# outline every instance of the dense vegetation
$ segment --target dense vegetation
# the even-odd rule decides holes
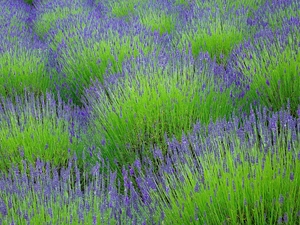
[[[300,218],[300,144],[300,2],[292,0],[277,1],[265,0],[87,0],[0,0],[0,87],[0,224],[238,224],[299,224]]]

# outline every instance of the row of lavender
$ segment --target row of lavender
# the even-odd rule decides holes
[[[70,160],[67,167],[60,170],[38,160],[35,165],[26,165],[26,161],[22,160],[23,168],[28,168],[28,172],[20,172],[17,167],[11,169],[9,174],[1,175],[0,183],[1,191],[0,211],[2,224],[165,224],[297,224],[300,218],[299,186],[300,160],[299,130],[300,126],[300,114],[297,119],[291,116],[289,109],[269,114],[265,108],[256,111],[252,110],[249,116],[233,116],[229,122],[224,119],[205,126],[199,123],[194,124],[193,131],[187,135],[183,135],[179,142],[175,137],[166,139],[168,149],[165,158],[161,149],[156,147],[151,149],[154,159],[160,165],[157,172],[157,165],[151,159],[136,160],[131,166],[122,168],[123,193],[120,192],[121,184],[117,177],[117,171],[112,171],[107,161],[99,160],[92,169],[81,174],[78,166],[79,160],[75,157]],[[83,191],[80,183],[88,180]]]
[[[25,159],[39,168],[36,174],[29,166],[27,172],[32,183],[26,181],[26,175],[14,175],[7,184],[3,197],[2,219],[4,224],[10,224],[14,220],[17,224],[40,223],[45,220],[37,215],[41,213],[50,224],[59,224],[66,219],[73,220],[73,224],[95,222],[125,224],[147,222],[171,224],[180,221],[184,224],[199,220],[210,224],[233,223],[260,223],[288,222],[293,224],[298,218],[299,206],[291,201],[299,195],[299,179],[293,177],[299,172],[297,145],[299,92],[299,2],[285,1],[274,4],[267,3],[254,11],[242,7],[237,10],[226,5],[214,11],[206,1],[180,5],[168,2],[150,3],[144,1],[139,5],[132,1],[133,8],[120,4],[112,5],[110,10],[108,3],[56,1],[44,1],[36,4],[33,9],[17,0],[15,5],[4,4],[11,20],[1,27],[2,41],[0,66],[3,84],[1,106],[1,144],[2,170],[6,171],[16,163],[21,170],[28,167],[19,162]],[[197,134],[200,140],[189,139],[191,146],[184,145],[184,133],[193,131],[193,125],[199,121],[205,126],[214,127],[210,121],[225,117],[230,121],[232,112],[241,115],[231,139],[222,137],[230,131],[219,132],[218,137],[202,143],[207,132]],[[257,101],[268,107],[268,115],[275,113],[266,123],[268,117],[252,117],[250,124],[242,113],[250,111],[250,103],[257,105]],[[250,178],[256,164],[261,178],[274,183],[272,195],[268,196],[269,184],[253,183]],[[281,120],[276,120],[276,112],[287,103],[289,98],[291,115],[279,113]],[[121,167],[135,162],[138,175],[131,169],[129,178]],[[137,162],[149,159],[155,164],[139,168]],[[252,123],[254,136],[243,133],[243,122],[249,130]],[[72,168],[69,159],[76,152],[77,169]],[[19,205],[17,193],[26,198],[29,205]],[[236,191],[236,185],[248,175],[248,180],[244,186]],[[109,168],[102,166],[101,179],[97,169],[104,158]],[[275,167],[285,171],[282,178],[273,174]],[[267,211],[273,202],[279,195],[280,200],[274,210]],[[57,93],[61,94],[64,101],[70,99],[82,108],[63,102]],[[162,175],[169,170],[171,165],[182,170]],[[175,148],[185,155],[176,160]],[[50,162],[44,169],[38,158]],[[186,197],[194,189],[195,193],[188,203]],[[200,198],[208,198],[207,205],[201,205]],[[251,188],[256,189],[259,196],[250,195]],[[171,148],[166,138],[174,135]],[[257,160],[244,153],[250,149]],[[264,133],[260,126],[275,129]],[[285,124],[284,118],[291,123],[287,132]],[[88,178],[83,175],[92,169],[93,174]],[[219,178],[225,169],[225,179],[221,182]],[[258,206],[265,214],[253,212]],[[162,149],[161,153],[156,149],[153,156],[152,146]],[[220,158],[224,159],[224,168],[219,166]],[[222,214],[218,209],[233,209]],[[210,35],[202,34],[201,29],[208,30]],[[178,217],[171,214],[178,207]],[[203,149],[203,155],[198,157],[199,148]],[[52,182],[56,182],[52,189],[48,186]],[[209,147],[221,152],[208,151]],[[131,9],[130,14],[126,15],[126,9]],[[195,168],[190,167],[192,160],[195,164]],[[185,186],[179,185],[186,178]],[[205,190],[198,195],[198,188]],[[236,174],[237,167],[243,172]],[[10,187],[21,188],[18,192]],[[125,19],[113,18],[122,15]],[[220,7],[222,1],[215,1]],[[218,200],[226,195],[228,199]],[[173,186],[169,194],[168,186]],[[287,187],[292,190],[287,195]],[[68,170],[62,169],[69,164]],[[237,157],[238,164],[232,157]],[[53,165],[53,172],[48,171]],[[233,186],[228,185],[231,179]],[[96,188],[91,192],[93,184]],[[281,182],[287,186],[281,187]]]
[[[235,1],[221,4],[221,0],[211,1],[196,1],[186,5],[168,1],[138,1],[132,0],[126,5],[117,2],[105,1],[97,2],[79,0],[73,1],[55,1],[41,0],[34,2],[35,7],[30,7],[16,0],[17,6],[5,4],[3,0],[3,6],[7,13],[2,15],[2,20],[6,22],[2,30],[4,55],[2,61],[2,69],[4,73],[1,94],[5,96],[16,92],[21,94],[26,88],[38,93],[45,93],[47,89],[56,92],[60,92],[66,99],[70,98],[77,104],[83,104],[81,98],[85,88],[91,85],[93,80],[97,79],[102,82],[104,78],[117,73],[123,73],[123,62],[138,55],[147,55],[162,49],[168,52],[188,51],[189,45],[195,59],[202,52],[208,52],[210,57],[226,68],[228,61],[237,64],[236,59],[229,59],[233,49],[248,40],[254,41],[255,36],[267,35],[270,29],[274,31],[288,23],[293,23],[297,26],[299,18],[299,4],[294,1],[278,1],[274,4],[267,1],[251,1],[234,5]],[[259,60],[259,67],[253,62],[244,59],[235,66],[228,66],[227,70],[236,69],[249,79],[249,75],[243,65],[251,68],[264,67],[264,60]],[[279,48],[275,42],[266,52],[261,52],[263,45],[256,49],[244,49],[253,53],[258,59],[266,57],[269,51],[276,53]],[[293,42],[293,46],[289,46],[286,52],[280,54],[282,58],[287,58],[287,54],[294,54],[294,49],[297,44]],[[272,42],[274,37],[264,37]],[[263,74],[269,71],[258,71]],[[260,2],[261,8],[256,9]],[[11,21],[6,20],[11,17]]]

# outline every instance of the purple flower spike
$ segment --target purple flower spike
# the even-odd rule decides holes
[[[285,222],[287,225],[288,221],[288,214],[286,212],[283,217],[284,224]]]
[[[2,199],[0,199],[0,212],[4,218],[7,214],[7,209],[6,205]]]
[[[292,171],[290,174],[290,180],[293,181],[294,181],[294,173]]]

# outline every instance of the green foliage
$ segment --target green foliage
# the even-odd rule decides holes
[[[8,211],[8,215],[3,217],[0,213],[0,218],[4,224],[11,224],[13,221],[17,224],[27,224],[27,219],[23,216],[19,216],[20,212],[24,214],[33,215],[29,217],[30,222],[34,224],[43,224],[48,221],[51,224],[64,224],[77,225],[82,223],[78,214],[79,209],[83,216],[85,224],[93,224],[94,219],[99,224],[110,224],[115,225],[119,223],[113,218],[111,218],[112,209],[108,207],[104,210],[89,210],[85,207],[80,207],[80,205],[84,205],[87,201],[91,209],[98,209],[102,205],[104,201],[109,201],[110,197],[107,188],[107,184],[103,185],[106,189],[106,190],[102,190],[102,195],[97,195],[92,192],[89,194],[84,194],[84,198],[73,198],[71,193],[74,193],[72,180],[77,178],[73,175],[71,175],[62,186],[63,193],[59,194],[51,192],[46,194],[23,189],[22,187],[16,187],[23,191],[23,198],[18,197],[15,195],[8,196],[0,192],[0,197],[6,204],[10,201],[11,207]],[[43,183],[37,176],[37,182]],[[101,178],[97,177],[97,182],[104,182],[102,181],[98,181]],[[52,175],[50,171],[47,171],[48,173]],[[41,169],[45,171],[45,167]],[[27,207],[29,203],[31,207]],[[98,189],[100,192],[101,187]],[[54,169],[50,167],[50,170]]]
[[[46,62],[47,64],[46,54],[44,50],[36,49],[30,50],[22,48],[4,52],[0,57],[0,95],[5,96],[3,97],[13,96],[16,94],[23,94],[25,87],[29,91],[33,92],[37,94],[45,94],[47,90],[52,88],[52,81],[49,75],[46,71]]]
[[[282,108],[285,108],[289,101],[292,115],[296,116],[298,107],[300,103],[300,81],[299,72],[300,57],[298,50],[299,31],[294,31],[287,36],[288,45],[282,47],[282,41],[275,38],[275,40],[271,42],[267,41],[256,46],[257,49],[251,51],[245,49],[246,57],[238,59],[238,64],[237,68],[246,76],[247,80],[245,85],[250,82],[250,90],[246,93],[245,98],[250,103],[256,100],[271,110],[278,111]]]
[[[160,35],[167,33],[169,34],[174,31],[176,22],[176,16],[172,15],[168,15],[167,13],[163,11],[153,10],[147,10],[147,12],[142,14],[140,14],[140,20],[143,25],[150,28],[152,32],[154,31],[158,31]]]
[[[107,6],[110,10],[111,8],[111,12],[110,12],[112,17],[123,18],[125,18],[126,21],[129,21],[132,17],[137,15],[138,14],[138,10],[143,7],[143,4],[148,2],[148,0],[130,0],[126,1],[118,0],[110,0],[104,1],[96,0],[96,4],[100,2]]]
[[[218,87],[214,86],[213,78],[206,72],[193,72],[193,66],[185,66],[183,70],[171,68],[164,70],[156,67],[155,71],[148,70],[143,73],[139,72],[132,78],[127,74],[120,84],[111,90],[108,90],[108,96],[104,94],[100,97],[89,97],[93,110],[93,118],[90,125],[90,136],[95,143],[100,149],[103,158],[108,158],[115,169],[114,158],[117,159],[119,166],[126,165],[133,162],[137,158],[147,157],[151,158],[150,148],[153,144],[161,147],[165,153],[167,147],[163,137],[166,135],[175,135],[176,138],[180,138],[183,132],[187,132],[192,129],[192,125],[198,120],[206,124],[211,120],[230,115],[232,111],[232,107],[229,90],[222,92],[217,91]],[[106,140],[106,144],[102,147],[102,139]],[[202,89],[202,84],[207,87]]]
[[[44,38],[45,35],[55,23],[57,20],[66,18],[69,16],[73,15],[77,15],[83,13],[83,9],[81,8],[68,7],[60,8],[59,7],[54,9],[53,10],[43,14],[38,18],[37,19],[34,25],[34,29],[40,38]]]
[[[33,0],[22,0],[26,3],[29,4],[33,4]]]
[[[274,144],[273,148],[278,149],[273,153],[269,152],[260,151],[258,147],[247,148],[244,144],[240,148],[240,142],[236,135],[228,135],[228,141],[224,140],[216,140],[212,153],[204,151],[201,156],[195,158],[198,166],[202,168],[201,173],[196,167],[193,159],[189,156],[185,156],[187,163],[176,163],[176,174],[164,174],[165,185],[170,188],[168,194],[160,183],[157,191],[152,191],[150,195],[156,199],[160,199],[160,205],[165,217],[162,224],[222,224],[226,223],[233,224],[276,224],[286,212],[290,225],[298,222],[298,210],[300,206],[299,202],[295,203],[295,199],[300,195],[299,187],[300,181],[299,177],[294,176],[294,180],[290,180],[290,173],[297,174],[300,172],[299,164],[293,156],[299,147],[299,143],[287,153],[287,145]],[[234,141],[232,150],[230,150],[228,143]],[[278,142],[283,141],[284,135],[280,135]],[[157,221],[161,214],[158,209],[157,214]],[[250,162],[252,158],[257,160],[257,163]]]
[[[300,18],[300,10],[294,10],[300,7],[300,2],[296,1],[295,1],[286,7],[277,7],[279,8],[275,10],[275,14],[273,11],[272,13],[268,12],[266,14],[267,20],[266,20],[271,28],[274,30],[275,30],[282,27],[283,25],[284,20],[289,20],[292,18]]]
[[[15,112],[9,112],[7,108],[6,117],[2,116],[0,123],[0,153],[1,157],[0,166],[0,170],[7,171],[13,165],[19,165],[23,158],[29,162],[29,163],[34,164],[38,158],[45,162],[49,162],[54,166],[60,167],[65,165],[70,157],[75,153],[78,155],[82,153],[83,147],[79,139],[72,137],[71,136],[68,129],[70,127],[69,122],[54,115],[47,114],[36,117],[25,111],[20,113],[20,115],[16,115]]]
[[[236,10],[242,7],[247,8],[247,7],[251,9],[249,10],[256,10],[267,1],[265,0],[245,0],[241,1],[233,0],[206,0],[202,1],[196,1],[196,5],[200,8],[209,8],[214,12],[216,8],[220,9],[222,14],[224,14],[226,13],[233,8],[234,9]]]
[[[205,25],[195,21],[196,30],[191,30],[183,31],[181,35],[179,40],[178,47],[181,50],[185,48],[187,52],[189,44],[191,44],[192,52],[193,56],[196,57],[198,56],[200,52],[208,52],[212,59],[216,56],[216,61],[221,64],[226,64],[228,57],[232,50],[236,45],[240,43],[247,37],[244,31],[237,26],[233,24],[229,21],[223,21],[220,17],[214,18],[212,16],[208,23]]]
[[[119,17],[125,17],[130,15],[131,16],[133,15],[135,11],[135,7],[138,3],[140,1],[135,0],[132,0],[128,1],[116,1],[112,3],[111,7],[111,11],[114,16]]]
[[[175,0],[175,5],[181,5],[188,6],[191,1],[192,0]]]
[[[71,93],[71,98],[78,104],[82,103],[80,98],[83,93],[84,87],[88,87],[90,85],[91,81],[96,79],[103,83],[104,75],[108,76],[122,71],[122,64],[124,60],[133,57],[137,57],[139,53],[139,49],[142,49],[146,55],[151,51],[153,46],[146,43],[141,43],[141,42],[138,36],[130,37],[132,36],[120,36],[118,33],[110,31],[109,38],[105,38],[98,42],[87,40],[84,44],[78,36],[78,39],[73,41],[74,44],[68,48],[65,53],[61,55],[61,60],[63,63],[63,68],[62,72],[66,75],[66,82],[71,88],[71,90],[67,92]]]

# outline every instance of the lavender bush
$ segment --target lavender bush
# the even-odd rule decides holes
[[[62,166],[66,164],[70,155],[76,153],[81,157],[84,146],[80,143],[78,128],[79,124],[76,120],[75,114],[69,105],[64,104],[60,99],[58,104],[51,94],[47,94],[46,96],[36,97],[32,94],[25,94],[25,98],[18,96],[15,97],[15,103],[8,99],[1,99],[0,103],[1,107],[0,122],[1,126],[0,133],[1,138],[0,151],[1,159],[0,168],[2,172],[8,171],[13,164],[18,165],[21,160],[24,159],[33,164],[39,158],[46,162],[51,162],[51,165],[58,167]]]
[[[264,27],[267,25],[274,30],[275,30],[284,26],[287,21],[291,21],[299,19],[299,13],[300,3],[297,1],[288,0],[286,1],[268,1],[263,5],[249,17],[248,21],[252,24],[259,25],[260,27]]]
[[[64,62],[62,71],[66,76],[66,82],[71,88],[73,95],[73,99],[78,101],[83,93],[84,88],[90,86],[92,81],[96,79],[103,82],[103,76],[108,73],[112,74],[120,72],[122,69],[122,63],[125,59],[131,57],[129,56],[137,57],[141,47],[146,55],[153,47],[145,42],[141,42],[137,36],[136,37],[121,35],[116,32],[110,31],[112,32],[107,32],[107,36],[99,40],[88,40],[84,43],[80,43],[80,39],[78,39],[78,43],[75,42],[73,46],[66,49],[65,53],[61,54],[61,58]]]
[[[47,61],[47,56],[44,49],[28,49],[20,47],[20,49],[12,49],[7,51],[0,56],[0,74],[1,72],[0,81],[1,84],[0,89],[0,94],[3,96],[13,96],[15,93],[20,94],[24,94],[24,89],[26,89],[37,94],[45,94],[53,85],[51,77],[46,73]]]
[[[161,162],[158,174],[154,173],[154,164],[147,160],[136,160],[127,170],[124,166],[122,170],[124,188],[124,194],[120,194],[116,187],[119,182],[116,172],[107,173],[110,169],[109,164],[103,160],[96,163],[92,170],[84,173],[85,177],[90,176],[92,181],[86,185],[85,191],[81,191],[80,184],[82,175],[78,169],[76,157],[70,159],[66,168],[61,169],[60,173],[48,163],[44,163],[38,160],[34,166],[23,161],[23,167],[30,169],[30,177],[16,169],[11,169],[9,174],[1,176],[1,220],[5,223],[41,222],[40,214],[44,215],[43,221],[50,223],[66,221],[72,224],[97,223],[128,224],[165,224],[174,223],[178,224],[217,223],[235,224],[240,223],[246,224],[261,223],[296,223],[299,219],[300,204],[295,200],[299,194],[299,180],[298,176],[300,156],[299,147],[299,118],[293,118],[288,110],[269,114],[265,108],[256,111],[252,110],[250,115],[242,118],[243,125],[239,125],[240,118],[234,116],[229,120],[219,120],[206,126],[197,122],[192,132],[183,136],[179,142],[176,138],[167,139],[168,147],[167,156],[163,157],[160,148],[152,149],[154,157]],[[278,121],[285,129],[279,132],[277,125]],[[28,208],[27,203],[34,207]]]
[[[299,46],[299,26],[292,24],[287,24],[281,30],[273,31],[271,29],[267,29],[256,37],[254,43],[248,43],[244,45],[244,47],[238,49],[234,54],[237,54],[234,67],[243,75],[243,86],[247,88],[246,98],[248,102],[258,101],[272,110],[279,111],[282,107],[286,107],[289,101],[293,115],[296,115],[298,106],[300,102],[300,94],[299,90],[300,84],[299,62],[300,59],[298,50]],[[237,56],[244,55],[241,57]]]
[[[182,20],[183,25],[180,30],[175,36],[173,41],[174,45],[180,49],[187,49],[189,45],[191,45],[193,54],[196,58],[200,52],[208,52],[211,58],[216,58],[216,61],[220,64],[226,64],[227,59],[231,51],[235,46],[243,41],[248,39],[255,30],[247,25],[245,14],[246,10],[242,9],[235,11],[230,11],[225,14],[220,13],[221,9],[217,8],[215,12],[208,10],[204,10],[195,6],[192,18]]]
[[[177,54],[178,58],[174,60],[174,56],[164,55],[171,58],[165,65],[159,66],[154,57],[151,61],[141,61],[136,69],[124,66],[125,74],[115,84],[104,87],[98,84],[87,94],[87,105],[91,106],[93,119],[90,120],[90,137],[87,141],[100,149],[102,158],[108,158],[112,165],[115,159],[121,165],[132,163],[137,156],[144,156],[151,157],[148,151],[149,146],[155,144],[165,148],[164,135],[174,134],[176,138],[180,138],[183,132],[187,132],[191,129],[191,125],[198,120],[204,123],[209,123],[211,119],[214,121],[218,118],[228,117],[233,112],[233,106],[230,97],[230,89],[226,89],[222,90],[220,83],[212,74],[217,65],[207,59],[207,62],[194,63],[200,67],[194,68],[190,61],[194,57],[190,54],[189,58]],[[105,91],[108,90],[108,97]],[[180,60],[181,65],[177,64]]]
[[[210,8],[211,10],[215,10],[215,8],[216,8],[220,9],[222,13],[227,13],[229,10],[234,9],[244,8],[248,8],[251,10],[256,10],[260,8],[258,7],[262,5],[267,1],[265,0],[251,0],[239,1],[231,0],[227,1],[221,0],[204,0],[200,1],[195,1],[196,5],[201,8]]]
[[[140,54],[148,54],[154,50],[154,42],[159,50],[164,43],[164,37],[160,37],[150,32],[139,23],[129,24],[122,20],[116,19],[111,19],[110,23],[103,21],[106,17],[101,15],[95,11],[91,11],[87,16],[71,17],[67,19],[58,21],[58,31],[52,33],[49,45],[56,58],[55,60],[57,67],[56,74],[60,79],[59,84],[62,95],[72,99],[77,104],[81,104],[81,98],[85,88],[89,87],[92,83],[96,79],[102,82],[105,75],[118,73],[122,71],[122,64],[124,60],[132,57],[135,58]],[[100,17],[102,20],[97,22]]]
[[[163,213],[157,213],[157,220],[165,224],[262,224],[266,223],[271,224],[279,223],[296,224],[299,219],[300,205],[293,200],[300,194],[298,186],[300,181],[296,175],[300,173],[299,162],[300,158],[299,145],[299,135],[297,135],[297,124],[299,120],[293,118],[288,111],[280,111],[279,113],[267,114],[265,109],[257,112],[252,111],[249,118],[243,118],[244,125],[237,127],[239,118],[233,118],[233,122],[220,121],[210,128],[209,137],[198,131],[182,139],[181,144],[174,138],[169,145],[172,151],[169,163],[156,178],[162,181],[151,192],[151,196],[161,199],[160,207]],[[279,123],[283,129],[279,130],[275,124]],[[199,124],[194,129],[200,129]],[[286,135],[293,132],[293,136]],[[267,121],[270,125],[266,126]],[[261,136],[262,140],[257,137]]]
[[[166,10],[161,10],[157,7],[153,6],[155,7],[151,6],[147,7],[147,10],[140,12],[139,18],[140,18],[141,23],[145,26],[150,28],[152,32],[155,31],[159,32],[160,35],[167,33],[169,34],[174,32],[176,21],[176,15],[166,12]]]
[[[44,38],[47,33],[50,29],[51,27],[55,25],[56,20],[66,18],[69,16],[74,15],[85,13],[84,1],[79,0],[75,2],[73,1],[66,0],[62,1],[41,1],[37,4],[35,4],[37,9],[36,12],[36,19],[34,24],[34,28],[35,32],[39,35],[40,38]]]
[[[126,18],[127,21],[136,15],[137,15],[137,8],[138,8],[142,7],[144,3],[147,3],[147,0],[141,0],[143,1],[137,0],[130,0],[125,2],[123,1],[118,0],[114,1],[104,1],[104,5],[106,5],[111,9],[111,13],[112,17],[122,18]],[[95,2],[99,2],[99,0],[98,1]]]
[[[0,17],[1,24],[0,29],[0,46],[0,95],[4,96],[11,97],[16,93],[20,95],[24,94],[24,88],[37,94],[45,94],[47,90],[53,89],[53,83],[51,77],[47,72],[47,56],[45,44],[39,41],[30,28],[30,27],[26,22],[28,18],[31,14],[30,9],[25,3],[17,1],[12,3],[0,2],[1,8],[4,12]]]

